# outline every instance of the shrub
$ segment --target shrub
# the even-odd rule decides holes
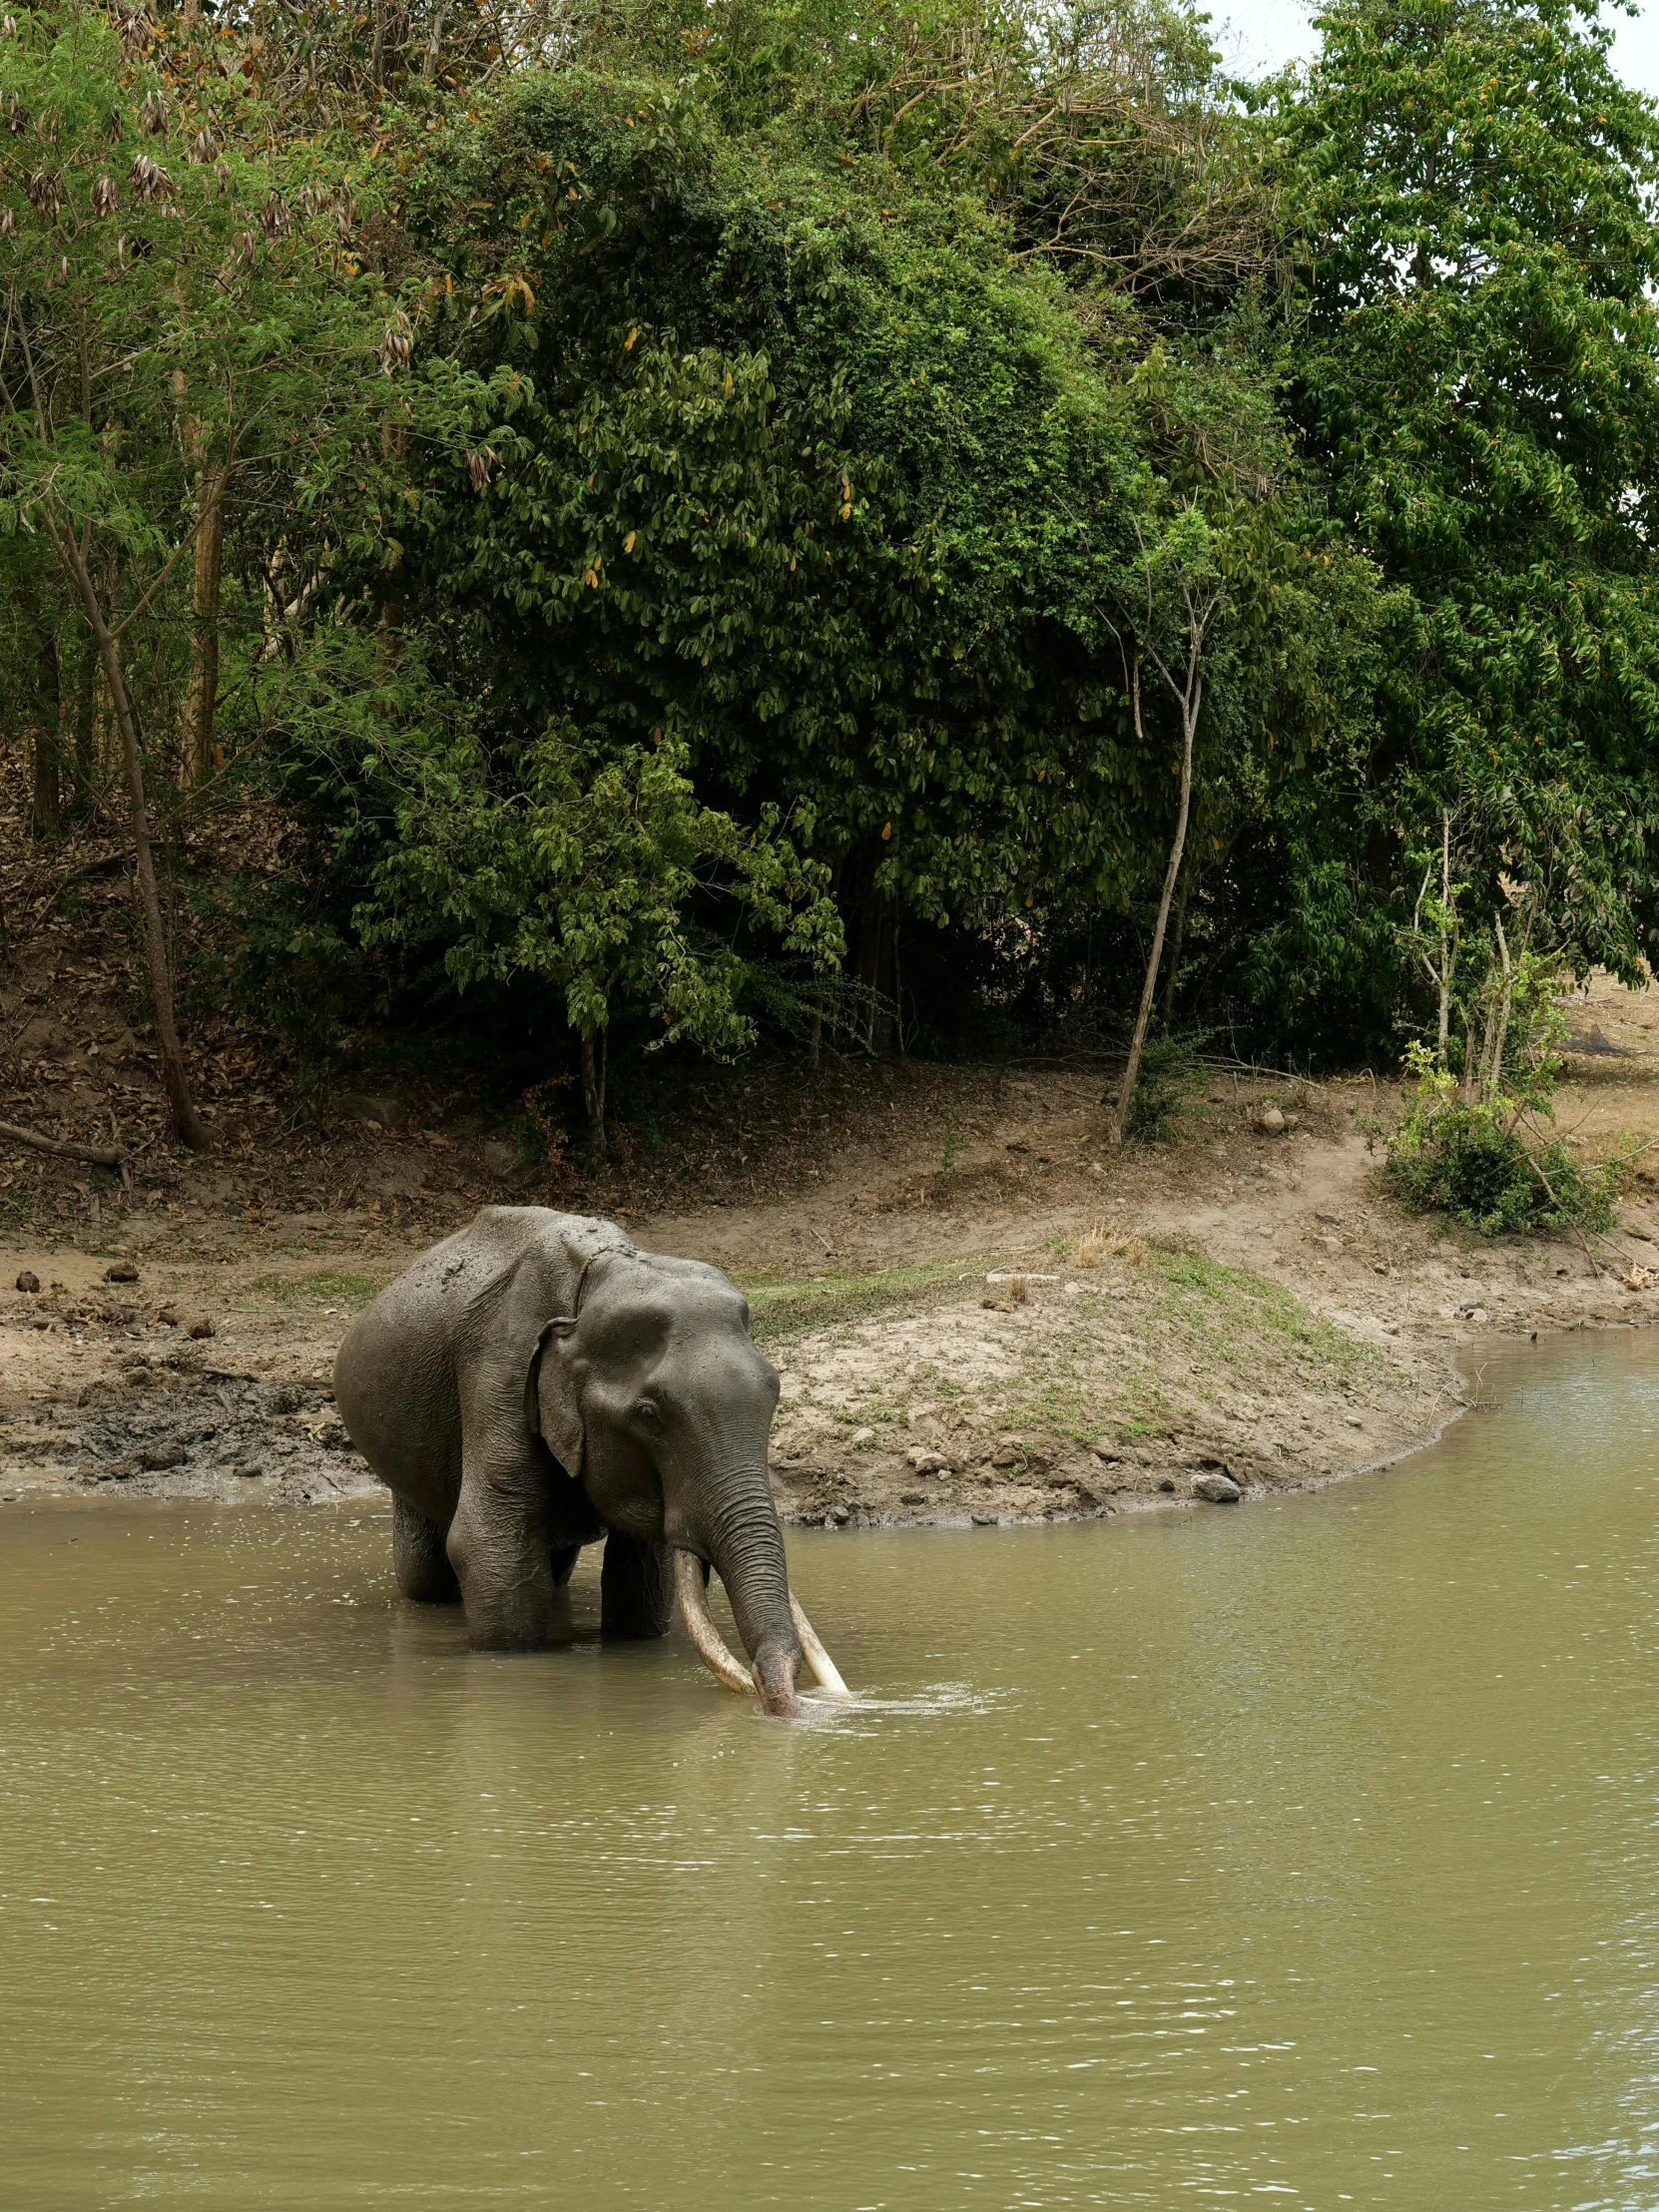
[[[1208,1040],[1208,1032],[1189,1036],[1156,1035],[1148,1039],[1143,1050],[1137,1086],[1130,1105],[1127,1134],[1133,1140],[1152,1144],[1173,1135],[1175,1125],[1189,1112],[1188,1088],[1196,1072],[1197,1055]]]
[[[1514,1102],[1499,1097],[1489,1104],[1469,1104],[1453,1096],[1452,1079],[1419,1054],[1414,1063],[1419,1078],[1416,1099],[1387,1143],[1386,1180],[1397,1197],[1414,1212],[1441,1211],[1486,1236],[1551,1232],[1569,1227],[1602,1232],[1611,1226],[1613,1203],[1628,1181],[1630,1161],[1624,1150],[1596,1166],[1578,1162],[1559,1138],[1541,1149],[1530,1146],[1517,1128]]]

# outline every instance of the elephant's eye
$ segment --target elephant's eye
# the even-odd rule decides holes
[[[650,1398],[641,1398],[636,1405],[636,1412],[639,1417],[651,1422],[656,1422],[660,1417],[658,1405]]]

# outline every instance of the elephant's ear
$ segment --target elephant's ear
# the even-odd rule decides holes
[[[571,1335],[576,1325],[573,1315],[549,1319],[538,1336],[526,1379],[525,1413],[530,1430],[543,1438],[556,1460],[573,1480],[581,1480],[584,1445],[584,1434],[574,1380],[559,1355],[558,1344]]]

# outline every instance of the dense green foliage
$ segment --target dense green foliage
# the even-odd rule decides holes
[[[1659,119],[1610,72],[1605,31],[1565,0],[1338,0],[1318,64],[1241,95],[1179,0],[1089,0],[1031,16],[957,0],[909,14],[851,0],[633,0],[586,18],[441,9],[350,19],[316,7],[143,18],[21,10],[0,45],[0,281],[7,291],[0,485],[8,718],[34,749],[37,828],[110,804],[118,705],[94,616],[116,621],[155,808],[185,816],[253,797],[291,824],[284,874],[254,889],[196,888],[241,916],[231,982],[318,1055],[333,1024],[447,1025],[457,1050],[507,1052],[519,1081],[582,1064],[590,1122],[602,1129],[606,1043],[738,1053],[762,1034],[880,1049],[1125,1033],[1168,867],[1159,1020],[1302,1056],[1389,1055],[1442,1023],[1453,1068],[1488,1036],[1493,975],[1641,964],[1650,931],[1659,635],[1647,534],[1659,425],[1653,198]],[[1193,736],[1191,825],[1173,860],[1185,729]]]
[[[1601,1233],[1613,1225],[1613,1203],[1626,1186],[1630,1161],[1620,1153],[1594,1166],[1578,1161],[1560,1138],[1539,1142],[1522,1129],[1514,1101],[1501,1094],[1480,1102],[1457,1096],[1447,1078],[1425,1068],[1414,1099],[1387,1144],[1386,1179],[1393,1192],[1414,1212],[1446,1212],[1466,1227],[1489,1237],[1578,1229]]]

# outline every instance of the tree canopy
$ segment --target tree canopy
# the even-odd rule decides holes
[[[1320,18],[1320,58],[1258,88],[1225,79],[1200,16],[1177,0],[1079,0],[1059,10],[855,0],[636,0],[583,15],[418,4],[352,19],[315,6],[16,13],[0,40],[0,276],[6,288],[0,488],[10,723],[33,751],[38,833],[113,800],[172,819],[253,802],[289,824],[287,868],[242,916],[245,983],[298,962],[308,1000],[383,1021],[523,1037],[519,1067],[575,1064],[601,1142],[607,1048],[738,1053],[763,1037],[863,1050],[1129,1033],[1162,1022],[1222,1026],[1257,1051],[1385,1056],[1437,1025],[1444,946],[1463,947],[1451,998],[1469,1002],[1504,913],[1523,915],[1529,957],[1640,973],[1650,929],[1656,646],[1648,535],[1655,438],[1654,109],[1618,81],[1596,13],[1558,0],[1343,0]],[[146,922],[158,1012],[168,992],[162,870]]]

